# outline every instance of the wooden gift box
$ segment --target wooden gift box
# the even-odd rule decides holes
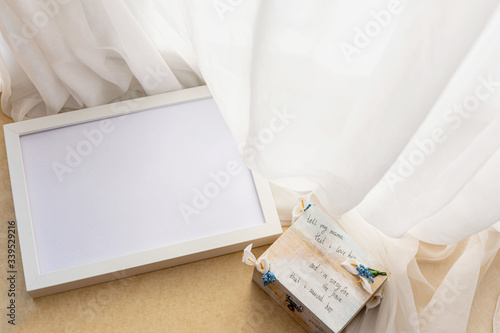
[[[340,332],[369,301],[375,302],[373,296],[386,281],[389,273],[383,266],[367,253],[347,235],[339,225],[322,213],[319,208],[312,206],[305,212],[298,219],[263,255],[268,257],[270,265],[270,271],[275,275],[276,279],[274,283],[264,286],[262,275],[256,268],[253,274],[253,280],[309,332]],[[373,283],[369,283],[370,293],[363,288],[362,283],[357,282],[362,279],[347,271],[341,264],[347,260],[356,261],[372,269],[387,272],[387,276],[379,275],[373,278]]]

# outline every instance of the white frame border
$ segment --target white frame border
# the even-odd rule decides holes
[[[20,137],[29,134],[122,115],[203,99],[210,98],[211,94],[206,86],[193,88],[106,105],[4,125],[5,140],[15,209],[27,292],[33,297],[38,297],[126,277],[242,250],[250,243],[258,246],[270,244],[283,232],[268,182],[260,176],[252,172],[255,185],[265,220],[264,224],[224,233],[119,257],[44,274],[40,274],[34,237],[20,142]]]

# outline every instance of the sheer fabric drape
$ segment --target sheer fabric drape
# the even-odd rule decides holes
[[[94,1],[79,1],[56,0],[52,1],[0,1],[0,27],[3,37],[0,53],[3,60],[0,65],[4,86],[2,109],[16,121],[60,112],[103,104],[118,100],[161,93],[204,84],[199,71],[190,38],[186,38],[186,22],[183,18],[188,17],[178,5],[163,6],[152,2]]]
[[[27,2],[0,0],[0,67],[3,111],[17,121],[146,95],[162,93],[207,83],[232,131],[249,166],[280,186],[299,191],[314,191],[319,203],[365,246],[384,261],[393,273],[382,306],[356,319],[348,331],[407,332],[465,331],[475,288],[499,248],[499,242],[500,198],[500,43],[500,8],[497,1],[328,1],[247,1],[229,0],[203,1],[83,1],[51,0]],[[439,287],[429,284],[419,268],[419,261],[444,259],[454,252],[454,263]],[[428,257],[420,242],[446,245],[442,257]],[[280,199],[283,219],[287,219],[293,203],[284,191]],[[429,297],[416,297],[411,289],[419,286]]]

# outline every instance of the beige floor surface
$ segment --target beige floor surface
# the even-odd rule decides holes
[[[241,263],[241,253],[235,253],[115,281],[31,300],[26,293],[22,273],[21,261],[17,261],[16,300],[16,327],[7,324],[8,281],[3,276],[7,277],[7,222],[15,219],[2,127],[0,134],[0,254],[0,332],[211,332],[306,332],[251,281],[252,268]],[[492,332],[492,317],[500,289],[500,254],[496,258],[477,290],[467,332]],[[453,261],[452,257],[438,263],[426,262],[419,264],[425,276],[434,284],[438,284]],[[414,291],[418,301],[423,302],[430,295],[422,295],[415,284]],[[5,124],[12,121],[0,112],[0,124]],[[255,248],[255,255],[260,255],[266,247]],[[17,259],[21,259],[18,246]],[[436,251],[440,247],[431,247]]]

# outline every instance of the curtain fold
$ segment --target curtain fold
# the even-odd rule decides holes
[[[178,4],[161,5],[161,3],[145,2],[140,6],[134,2],[114,1],[82,1],[48,0],[35,2],[0,1],[0,28],[3,38],[0,56],[10,64],[2,70],[2,81],[17,89],[7,90],[2,98],[3,110],[16,121],[109,103],[115,101],[172,91],[204,84],[190,40],[179,30],[174,30],[171,26],[177,24],[176,20],[166,15],[159,21],[157,7],[178,8]]]
[[[281,219],[289,219],[295,191],[314,191],[318,202],[359,242],[386,264],[392,272],[384,300],[378,309],[366,312],[351,324],[347,332],[430,332],[451,329],[465,333],[470,310],[476,286],[500,247],[500,206],[495,199],[500,197],[500,47],[496,40],[500,32],[500,1],[403,1],[393,0],[349,1],[196,1],[58,0],[26,1],[0,0],[0,73],[2,110],[16,121],[79,109],[126,99],[208,84],[248,166],[276,184]],[[443,262],[454,258],[446,277],[435,286],[420,267],[427,261]],[[442,252],[427,251],[422,242],[444,245]],[[413,293],[417,287],[423,294]]]

